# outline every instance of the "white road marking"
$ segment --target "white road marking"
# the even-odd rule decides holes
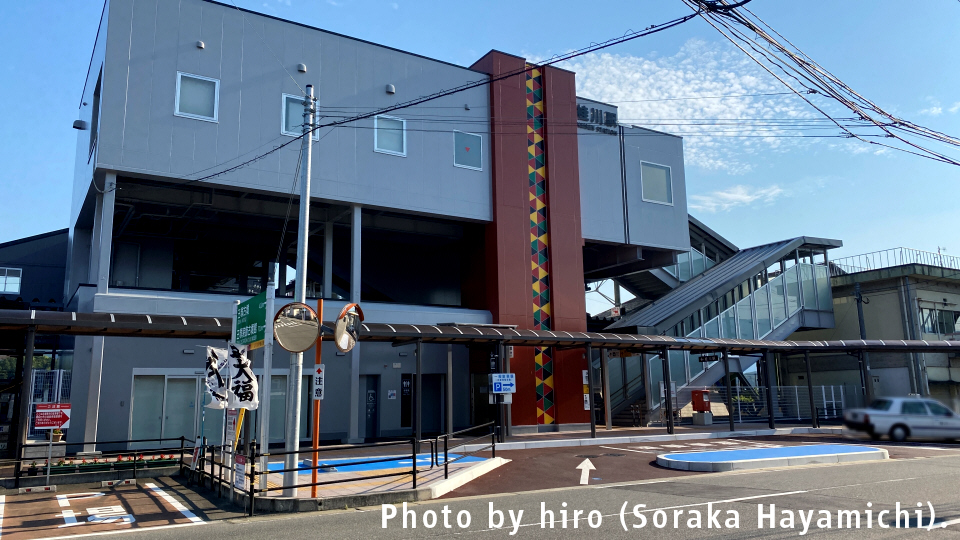
[[[940,524],[941,529],[942,528],[953,525],[958,524],[960,524],[960,519],[952,519],[954,520],[945,521]]]
[[[707,447],[712,446],[712,444],[710,443],[689,443],[690,446]]]
[[[0,495],[0,537],[2,537],[2,526],[3,516],[5,501],[5,495]]]
[[[191,512],[182,504],[152,483],[148,483],[144,485],[152,492],[157,494],[194,524],[204,524],[204,521]]]
[[[193,526],[197,523],[185,523],[183,524],[177,524],[152,527],[130,528],[121,530],[89,533],[51,537],[46,537],[42,540],[64,540],[78,538],[109,535],[148,531]]]
[[[684,448],[687,446],[685,445],[679,445],[673,444],[675,445],[662,445],[663,448]]]
[[[637,453],[648,454],[656,454],[656,452],[647,452],[626,448],[619,448],[604,446],[600,446],[598,447],[613,450],[620,450],[633,452]],[[638,448],[646,448],[654,450],[657,448],[651,447],[635,447]]]

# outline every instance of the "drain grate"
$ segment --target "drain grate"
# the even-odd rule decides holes
[[[621,457],[625,456],[625,454],[615,453],[605,453],[607,454],[603,454],[603,456],[612,457]]]
[[[590,459],[594,459],[600,457],[600,455],[576,455],[575,457],[579,458]]]

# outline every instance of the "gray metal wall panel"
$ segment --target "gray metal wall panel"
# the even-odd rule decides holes
[[[682,138],[639,128],[625,128],[624,145],[630,240],[630,244],[686,251],[690,249],[682,145]],[[640,165],[641,160],[671,167],[673,206],[642,201]]]
[[[623,200],[620,158],[619,136],[578,130],[579,167],[582,233],[584,239],[609,242],[625,243]]]
[[[76,132],[77,139],[75,151],[75,164],[73,190],[71,204],[70,227],[74,228],[84,204],[88,197],[95,161],[90,154],[90,140],[93,123],[93,96],[106,52],[107,26],[110,3],[104,5],[103,17],[91,55],[87,77],[81,97],[78,113],[78,119],[87,123],[89,130],[80,130]]]
[[[195,178],[202,169],[227,167],[290,139],[281,135],[281,93],[301,93],[283,67],[303,86],[311,82],[316,86],[322,115],[330,118],[381,107],[485,77],[476,72],[351,39],[202,1],[115,0],[109,11],[110,30],[106,50],[110,74],[104,84],[102,147],[97,163],[100,169],[176,178]],[[312,196],[333,200],[478,220],[492,220],[492,198],[487,87],[481,87],[427,105],[394,113],[408,119],[407,158],[373,152],[372,119],[337,129],[315,146]],[[213,183],[287,193],[292,185],[298,144],[291,144],[288,151],[276,152],[249,166],[213,179]],[[220,79],[218,123],[173,116],[177,70]],[[483,172],[460,168],[453,165],[453,128],[483,133]],[[433,115],[469,116],[466,122],[435,123]],[[386,84],[396,84],[397,93],[389,96],[384,90]],[[299,62],[307,65],[307,74],[296,72]],[[198,40],[204,41],[205,49],[195,47]]]
[[[133,1],[127,0],[115,0],[110,3],[106,30],[107,35],[104,62],[104,71],[101,94],[100,132],[97,153],[97,166],[107,163],[120,165],[122,157],[124,118],[127,90]]]

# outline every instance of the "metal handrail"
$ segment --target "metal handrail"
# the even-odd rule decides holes
[[[960,270],[960,256],[956,256],[903,247],[893,248],[840,258],[830,261],[831,276],[835,276],[910,264],[920,264]]]

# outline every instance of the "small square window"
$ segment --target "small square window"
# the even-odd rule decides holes
[[[374,135],[375,151],[405,157],[406,155],[405,120],[399,118],[381,115],[374,118]]]
[[[482,137],[479,135],[458,131],[454,131],[454,166],[476,170],[482,170]]]
[[[302,133],[303,117],[303,107],[304,97],[287,94],[282,94],[282,122],[281,131],[284,135],[295,136],[300,136]],[[319,141],[319,130],[313,130],[313,140]]]
[[[21,269],[7,268],[0,268],[0,293],[19,294],[20,290],[22,271]]]
[[[670,167],[645,162],[641,162],[641,175],[642,197],[644,201],[671,205],[673,204],[671,171]]]
[[[189,118],[217,122],[218,116],[219,80],[205,77],[177,72],[177,88],[175,110],[175,115]]]

